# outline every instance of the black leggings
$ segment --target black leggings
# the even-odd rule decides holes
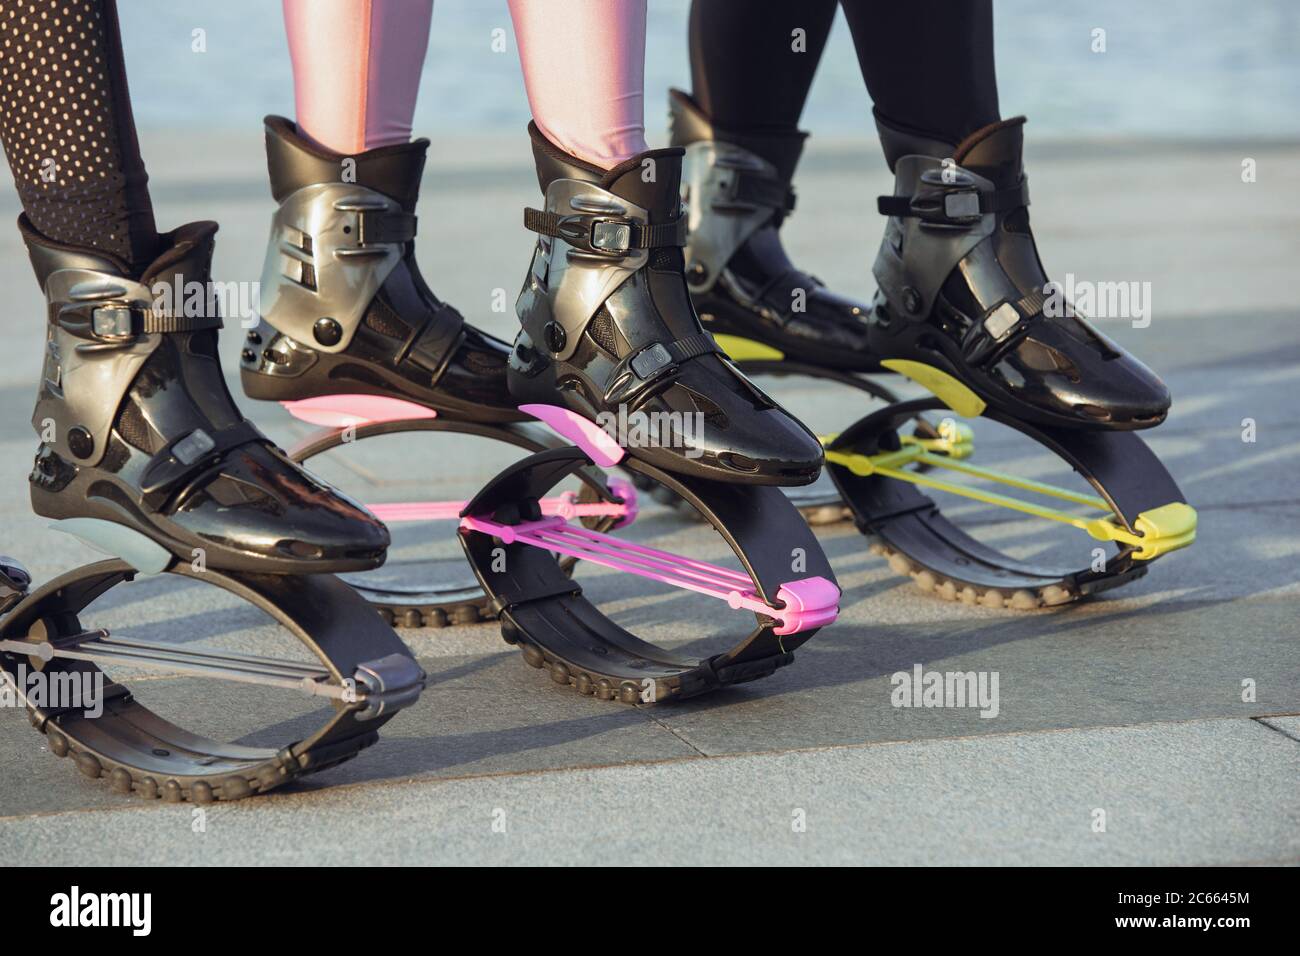
[[[0,0],[0,135],[23,209],[32,226],[50,241],[91,248],[120,260],[123,267],[134,273],[151,261],[159,244],[131,109],[114,0],[64,0],[34,3],[29,0]]]
[[[694,0],[689,18],[693,98],[719,128],[753,132],[781,132],[795,129],[829,33],[837,2],[844,8],[865,83],[878,113],[886,122],[956,144],[971,132],[1000,119],[994,66],[991,0]],[[795,29],[803,29],[804,52],[796,51]]]

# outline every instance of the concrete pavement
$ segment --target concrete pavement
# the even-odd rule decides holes
[[[1101,281],[1150,281],[1154,316],[1146,329],[1111,320],[1100,327],[1162,372],[1177,399],[1172,417],[1148,437],[1201,515],[1197,545],[1160,561],[1146,579],[1085,606],[1029,614],[940,602],[893,575],[848,524],[818,529],[845,591],[842,617],[772,678],[681,705],[631,708],[580,697],[525,666],[491,624],[402,632],[434,680],[421,702],[387,726],[379,744],[349,764],[266,799],[209,808],[200,834],[190,810],[119,797],[48,755],[19,712],[0,709],[0,863],[87,863],[107,849],[121,862],[552,862],[1207,863],[1300,861],[1296,784],[1300,777],[1300,489],[1295,478],[1300,438],[1290,395],[1300,380],[1300,338],[1292,284],[1300,240],[1300,146],[1275,143],[1224,144],[1048,143],[1030,155],[1035,228],[1050,272]],[[491,311],[501,289],[512,304],[530,240],[517,226],[519,206],[535,200],[522,137],[434,147],[421,212],[421,262],[432,285],[475,321],[509,336],[512,314]],[[270,207],[255,136],[145,141],[160,223],[220,217],[219,279],[257,279]],[[39,581],[93,556],[30,514],[24,487],[34,443],[28,424],[44,314],[15,232],[0,236],[0,273],[12,289],[0,393],[12,415],[0,423],[0,549],[26,561]],[[878,226],[873,198],[889,186],[873,144],[812,142],[788,239],[797,258],[839,290],[867,296]],[[145,579],[106,598],[105,622],[151,639],[199,640],[281,654],[257,615],[201,588]],[[584,585],[626,625],[661,643],[698,649],[725,642],[731,612],[681,594],[655,596],[617,576],[583,570]],[[236,739],[269,724],[291,733],[310,704],[190,679],[156,675],[140,685],[164,712],[189,710]],[[1001,697],[996,718],[971,709],[893,707],[891,674],[924,669],[997,673]],[[468,494],[502,463],[470,445],[426,446],[402,444],[402,465],[439,495]],[[651,504],[631,532],[635,539],[716,559],[723,551],[713,534]],[[810,419],[843,415],[839,395],[796,382],[773,390]],[[1051,470],[1051,460],[993,433],[979,435],[978,455]],[[249,415],[285,442],[300,433],[281,409],[248,403]],[[232,328],[222,343],[232,370],[240,335]],[[1241,158],[1257,160],[1258,181],[1241,182]],[[380,495],[406,490],[393,479],[375,486]],[[1009,540],[1023,529],[1009,523],[991,531]],[[1029,552],[1060,541],[1030,535]],[[6,193],[0,213],[17,211]]]

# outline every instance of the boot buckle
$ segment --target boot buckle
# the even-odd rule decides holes
[[[674,362],[668,349],[662,343],[655,343],[636,354],[629,363],[632,370],[643,382],[648,381]]]
[[[590,246],[596,251],[622,255],[630,251],[632,244],[632,226],[628,222],[614,219],[598,218],[591,221],[590,236]]]
[[[95,307],[91,312],[91,332],[96,338],[110,342],[122,342],[132,339],[136,333],[132,309],[125,305],[114,304]]]
[[[333,209],[339,212],[350,214],[351,222],[342,228],[352,239],[352,245],[341,245],[335,252],[336,256],[349,257],[383,256],[388,254],[387,247],[402,244],[415,238],[417,217],[395,208],[386,200],[357,196],[336,200],[333,204]]]
[[[678,367],[669,348],[661,343],[653,343],[626,358],[612,374],[604,396],[606,403],[612,405],[630,402],[645,390]]]
[[[143,310],[137,305],[125,301],[103,302],[93,304],[74,302],[61,307],[58,312],[57,321],[60,327],[78,338],[96,340],[76,347],[81,351],[120,347],[133,341],[141,332],[143,323],[141,316]]]
[[[947,219],[957,222],[969,222],[978,221],[981,215],[979,193],[975,190],[961,190],[945,193],[944,198],[944,214]]]

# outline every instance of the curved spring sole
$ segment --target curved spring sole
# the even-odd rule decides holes
[[[461,531],[462,543],[477,577],[501,611],[502,634],[507,643],[518,646],[527,665],[548,670],[552,682],[599,699],[652,703],[685,698],[766,676],[793,660],[793,652],[835,618],[839,593],[830,567],[811,532],[779,490],[770,486],[734,486],[673,476],[633,458],[626,463],[689,501],[729,545],[744,570],[739,571],[572,526],[555,517],[541,518],[538,502],[572,470],[588,460],[581,450],[572,446],[539,453],[512,466],[492,480],[467,507]],[[568,555],[668,585],[708,595],[753,616],[756,625],[729,650],[702,659],[654,645],[623,628],[583,597],[581,584],[560,570],[551,552]],[[801,549],[805,560],[794,580],[784,548]]]
[[[171,803],[191,802],[201,804],[242,799],[280,787],[298,777],[332,768],[346,762],[378,739],[378,732],[333,761],[315,761],[309,768],[302,766],[287,747],[276,753],[274,765],[252,773],[235,773],[201,778],[181,777],[149,773],[84,749],[53,725],[29,710],[29,723],[46,736],[49,752],[58,758],[70,758],[78,771],[91,780],[104,779],[115,793]]]
[[[338,579],[328,576],[239,575],[208,569],[199,573],[181,561],[166,573],[214,585],[264,612],[315,655],[314,662],[268,658],[182,642],[154,643],[83,628],[79,618],[98,597],[135,576],[136,570],[121,560],[108,560],[73,570],[20,599],[0,622],[0,665],[18,688],[33,727],[46,736],[49,752],[69,759],[88,778],[105,780],[116,792],[169,802],[235,800],[258,794],[347,761],[377,740],[379,730],[392,716],[419,697],[425,677],[408,650],[362,599]],[[330,704],[313,732],[278,747],[256,747],[209,738],[171,723],[137,700],[129,688],[102,671],[100,665],[130,669],[159,667],[170,676],[213,679],[305,692]],[[24,669],[45,673],[51,686],[95,686],[100,708],[77,693],[67,700],[30,699],[23,687]]]
[[[385,623],[403,629],[433,629],[490,622],[498,617],[480,587],[466,587],[461,583],[450,584],[440,591],[438,586],[411,586],[400,589],[385,587],[361,573],[340,575],[376,609]],[[340,446],[374,436],[420,432],[452,433],[482,438],[532,453],[564,445],[553,433],[536,422],[490,424],[460,421],[443,417],[397,419],[343,427],[323,427],[294,445],[287,454],[295,461],[302,463]],[[602,480],[594,466],[575,473],[584,485],[579,500],[594,500],[593,486]],[[416,576],[426,582],[432,578],[430,561]],[[613,522],[593,523],[592,527],[606,527]],[[562,562],[567,569],[573,562]]]
[[[986,409],[983,417],[1019,433],[1059,459],[1092,487],[1085,493],[966,464],[971,433],[952,422],[949,437],[936,446],[899,433],[899,426],[921,413],[945,408],[938,399],[919,399],[883,409],[846,428],[828,448],[829,470],[873,552],[885,556],[894,572],[910,578],[923,591],[943,599],[996,609],[1029,610],[1063,606],[1140,579],[1159,555],[1186,545],[1194,538],[1195,515],[1164,468],[1137,435],[1131,432],[1084,432],[1041,429]],[[1093,547],[1091,563],[1062,567],[1021,560],[980,541],[945,516],[941,507],[923,491],[934,490],[1070,526],[1089,536],[1094,545],[1113,541],[1115,554]],[[946,478],[949,469],[983,481],[965,484]],[[989,489],[988,484],[1020,491],[1019,496]],[[907,464],[926,465],[927,471],[908,471]]]
[[[999,564],[996,554],[979,546],[936,514],[928,535],[917,533],[914,527],[897,534],[888,526],[896,512],[909,510],[902,497],[880,496],[883,508],[875,510],[841,496],[843,471],[835,475],[837,488],[820,500],[808,500],[818,484],[791,496],[810,525],[825,526],[850,517],[870,540],[870,551],[885,558],[895,574],[908,577],[923,593],[973,606],[1029,611],[1067,605],[1144,576],[1150,563],[1134,562],[1129,552],[1121,553],[1112,571],[1059,573],[1007,559],[997,574],[989,575]],[[1035,428],[991,412],[989,416],[1024,433],[1075,465],[1107,498],[1120,521],[1130,522],[1147,505],[1183,500],[1165,470],[1140,441],[1097,434],[1076,435],[1068,430]],[[767,360],[738,362],[742,371],[752,375],[799,375],[846,385],[888,404],[844,430],[862,432],[864,423],[876,418],[899,430],[908,416],[895,414],[898,408],[912,409],[912,438],[940,438],[940,434],[922,413],[945,407],[932,399],[901,403],[895,395],[861,375],[803,364]],[[948,544],[936,551],[935,544],[946,538]],[[960,573],[965,567],[973,573],[969,580]],[[666,495],[650,491],[651,496],[662,501]],[[927,472],[930,466],[921,464],[916,471]],[[910,507],[924,499],[912,497]],[[1006,578],[1006,587],[994,582]]]

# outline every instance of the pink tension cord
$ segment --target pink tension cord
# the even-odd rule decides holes
[[[782,583],[776,595],[779,607],[770,606],[759,596],[751,578],[737,571],[643,545],[634,544],[591,529],[569,525],[564,517],[557,515],[515,525],[500,523],[489,518],[470,515],[461,519],[461,529],[487,534],[509,544],[518,542],[723,600],[733,609],[744,609],[776,619],[775,633],[782,636],[825,626],[837,619],[840,591],[831,581],[818,576]]]

